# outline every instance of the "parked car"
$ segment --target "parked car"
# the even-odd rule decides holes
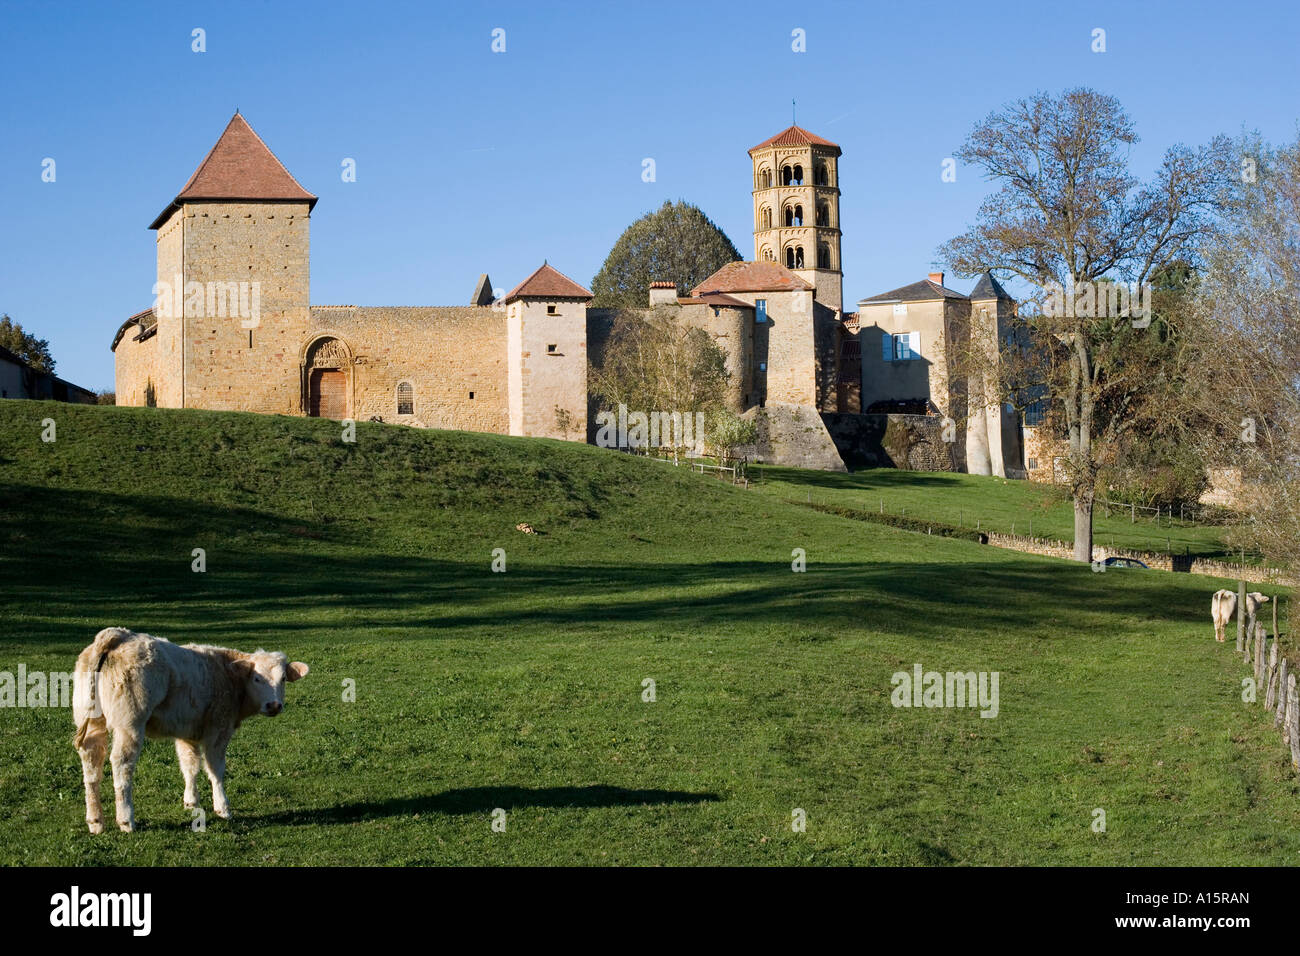
[[[1135,568],[1148,569],[1147,565],[1138,559],[1129,557],[1122,557],[1113,556],[1105,558],[1104,566],[1108,568]]]

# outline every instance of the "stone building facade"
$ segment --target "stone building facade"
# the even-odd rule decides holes
[[[587,382],[621,310],[645,317],[654,309],[671,311],[685,323],[706,329],[727,355],[728,404],[739,413],[760,415],[771,435],[797,433],[798,461],[824,461],[844,467],[821,415],[862,413],[886,398],[926,397],[938,414],[952,414],[958,405],[943,362],[933,360],[952,336],[968,334],[973,300],[937,286],[929,298],[908,297],[914,323],[924,323],[926,364],[913,368],[871,365],[871,344],[898,330],[877,296],[847,315],[842,308],[839,147],[794,125],[748,151],[753,169],[754,261],[730,263],[681,296],[671,276],[655,276],[645,310],[591,309],[592,292],[545,263],[498,300],[484,274],[465,306],[385,307],[310,304],[310,224],[317,199],[299,184],[238,113],[193,175],[153,223],[157,248],[155,305],[123,321],[113,340],[118,403],[330,417],[591,441],[597,408]],[[965,446],[998,447],[997,416],[967,433]],[[993,294],[978,304],[1000,318],[1003,302]],[[781,452],[768,448],[767,460],[781,461]]]

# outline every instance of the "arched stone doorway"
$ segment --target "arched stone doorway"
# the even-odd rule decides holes
[[[312,342],[307,350],[304,363],[305,409],[308,416],[329,418],[338,420],[350,418],[352,365],[350,351],[342,341],[332,336],[324,336]]]

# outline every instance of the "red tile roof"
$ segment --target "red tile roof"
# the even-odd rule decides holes
[[[702,304],[717,307],[742,308],[751,309],[755,308],[752,304],[719,292],[706,292],[697,296],[681,297],[677,299],[678,303],[683,305]]]
[[[507,294],[504,300],[505,304],[519,298],[574,298],[589,299],[593,298],[593,293],[545,263]]]
[[[736,261],[725,265],[690,291],[691,297],[716,292],[747,292],[812,290],[812,285],[781,264],[768,261],[752,262]]]
[[[839,150],[839,146],[796,125],[793,125],[750,149],[750,153],[757,150],[773,146],[790,146],[813,145],[829,147]]]
[[[305,190],[293,177],[241,115],[236,113],[216,143],[173,201],[150,227],[157,229],[179,205],[187,201],[212,200],[271,202],[285,201],[306,202],[313,208],[318,198]]]

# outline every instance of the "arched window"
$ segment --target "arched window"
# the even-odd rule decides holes
[[[817,264],[819,269],[831,269],[831,256],[829,246],[825,244],[819,244],[817,255]]]
[[[793,226],[802,226],[803,213],[801,204],[794,207],[794,219]]]
[[[760,250],[759,259],[763,261],[772,261],[774,257],[770,247],[765,246]]]
[[[408,382],[403,382],[398,384],[396,392],[397,406],[397,415],[413,415],[413,386]]]
[[[804,268],[804,251],[802,246],[795,247],[795,268]]]
[[[782,185],[791,185],[793,181],[793,171],[791,166],[787,164],[782,169]]]
[[[795,253],[793,247],[787,247],[786,252],[786,266],[791,269],[795,268]]]
[[[790,206],[786,206],[784,212],[784,225],[789,227],[794,225],[794,209]]]
[[[793,185],[803,185],[803,169],[801,165],[795,165],[793,171]]]
[[[761,189],[766,189],[771,187],[772,181],[771,170],[764,168],[760,170],[758,177],[758,187]]]
[[[770,229],[772,225],[772,212],[770,207],[764,206],[760,212],[760,228],[766,229]]]
[[[828,172],[825,163],[819,163],[815,165],[814,180],[815,185],[824,186],[828,185]]]
[[[828,205],[824,204],[818,204],[816,212],[816,225],[822,227],[829,226],[829,210]]]

